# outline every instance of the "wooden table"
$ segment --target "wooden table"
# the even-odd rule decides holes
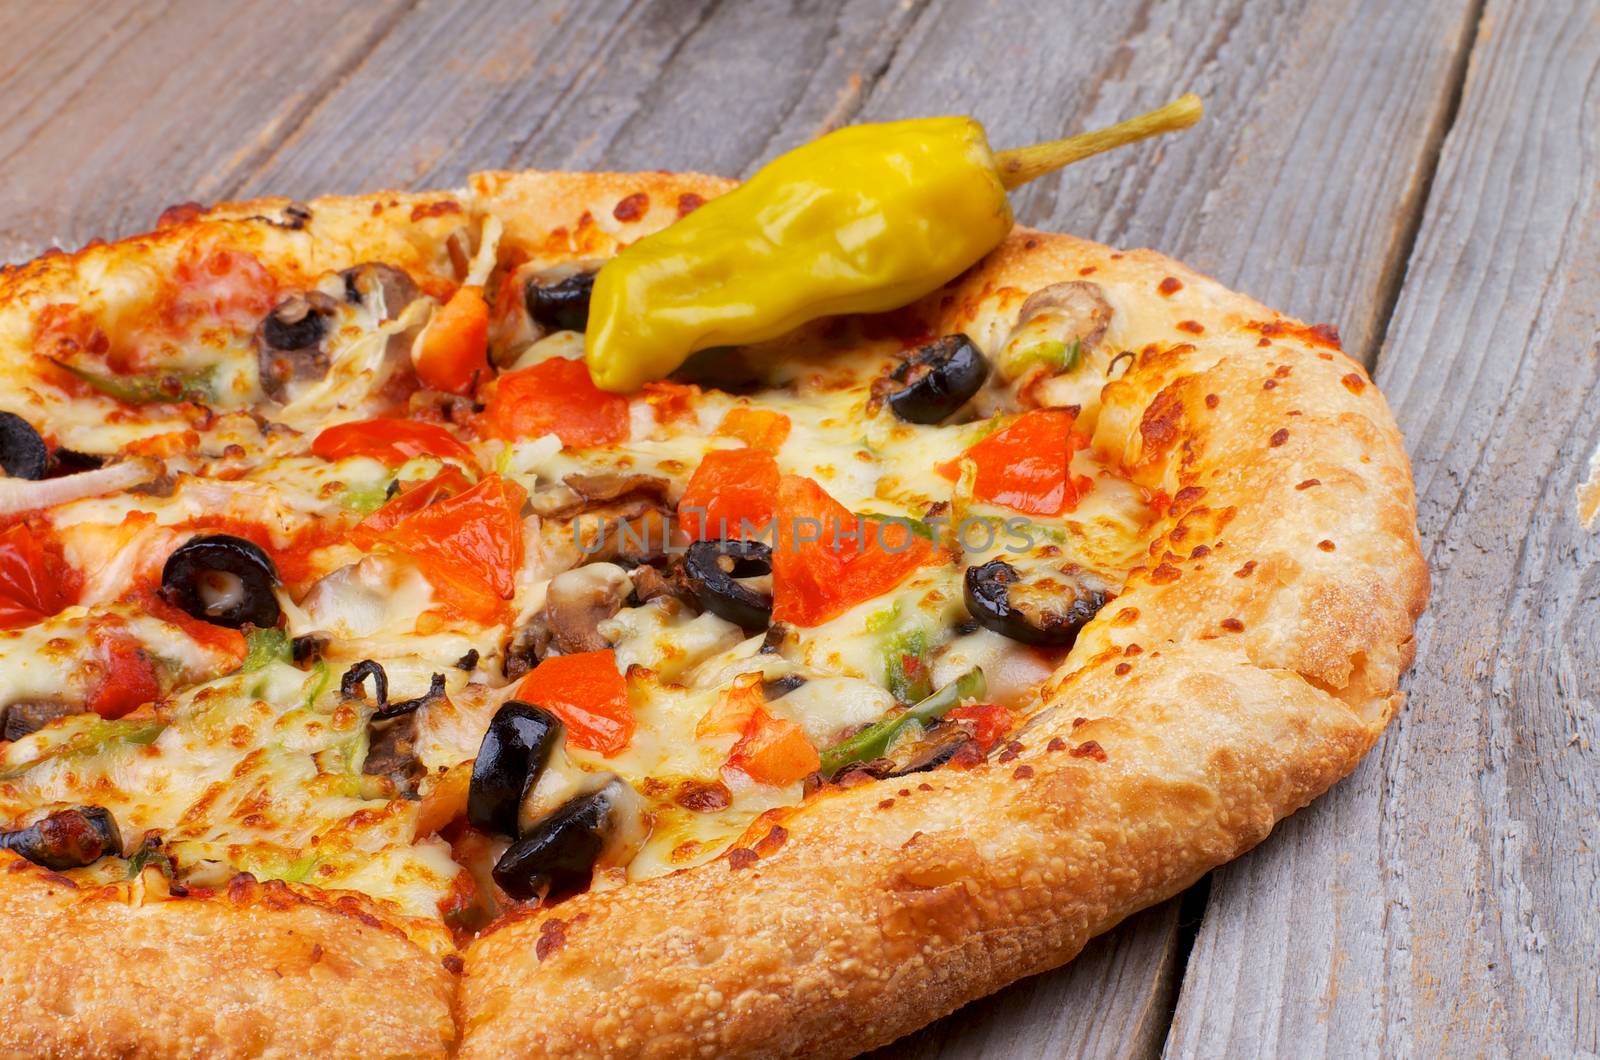
[[[1595,753],[1600,660],[1600,535],[1579,524],[1574,496],[1600,438],[1600,5],[1591,0],[1040,0],[818,0],[630,3],[626,0],[90,3],[0,0],[0,261],[140,230],[176,200],[452,185],[478,167],[677,168],[743,175],[768,156],[843,122],[970,111],[1003,147],[1113,121],[1193,88],[1210,111],[1201,130],[1085,163],[1016,197],[1022,220],[1127,246],[1155,246],[1305,320],[1338,322],[1348,350],[1374,368],[1409,438],[1434,589],[1403,714],[1352,778],[1190,893],[1129,920],[1065,969],[1019,984],[896,1045],[893,1056],[1594,1055],[1600,1051],[1600,766]]]

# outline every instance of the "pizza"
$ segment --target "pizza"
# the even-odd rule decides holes
[[[630,393],[597,389],[581,357],[596,268],[733,187],[705,175],[486,172],[458,191],[173,207],[150,234],[43,257],[0,273],[0,926],[0,1050],[36,1054],[844,1056],[887,1042],[1009,982],[1069,961],[1090,938],[1238,855],[1352,769],[1395,713],[1427,587],[1407,458],[1385,400],[1327,326],[1303,326],[1160,255],[1023,229],[936,292],[890,312],[829,315],[757,344],[713,349]]]

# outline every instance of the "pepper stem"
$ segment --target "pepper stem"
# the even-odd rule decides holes
[[[1203,114],[1202,102],[1197,95],[1189,93],[1158,109],[1103,129],[1093,130],[1062,139],[996,153],[995,159],[1000,180],[1008,190],[1082,159],[1156,135],[1188,128],[1198,122]]]

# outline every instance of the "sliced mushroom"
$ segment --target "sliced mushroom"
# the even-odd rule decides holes
[[[769,702],[783,697],[806,684],[808,679],[803,675],[796,673],[790,673],[779,677],[763,681],[761,687],[764,698]]]
[[[17,740],[40,730],[55,720],[83,712],[86,707],[80,703],[72,703],[60,700],[16,701],[0,711],[4,723],[0,728],[0,740],[11,741]]]
[[[531,498],[533,510],[544,518],[568,518],[618,502],[646,502],[665,508],[671,485],[666,479],[641,473],[604,472],[593,474],[572,474],[565,476],[562,486],[543,489],[534,493]]]
[[[617,614],[633,591],[633,584],[626,571],[612,563],[592,563],[558,574],[549,584],[542,619],[547,638],[544,648],[552,647],[563,654],[602,650],[611,644],[598,630],[599,624]],[[540,650],[541,659],[548,652]]]
[[[428,772],[416,753],[417,719],[415,713],[408,714],[372,724],[369,747],[362,773],[384,779],[397,795],[415,795],[419,781]]]
[[[700,609],[698,598],[681,556],[667,556],[662,567],[642,564],[631,570],[631,579],[634,585],[632,602],[642,605],[659,598],[670,598],[691,606],[697,613]]]
[[[0,833],[0,849],[9,850],[39,865],[57,871],[88,866],[106,855],[121,855],[121,839],[115,820],[106,809],[96,806],[78,806],[58,811],[22,829]]]
[[[1108,586],[1087,572],[1075,567],[1062,571],[1046,570],[1024,579],[1011,564],[997,558],[979,566],[968,567],[965,577],[965,604],[973,619],[983,626],[1020,643],[1041,647],[1070,648],[1082,628],[1112,596]]]
[[[39,432],[24,418],[12,412],[0,411],[0,466],[7,477],[30,480],[43,479],[49,470],[50,460],[49,450]]]
[[[339,275],[345,301],[363,306],[384,322],[396,319],[403,310],[420,296],[420,291],[410,276],[401,269],[379,262],[366,262],[342,271]]]
[[[613,501],[625,498],[646,498],[665,504],[671,486],[667,479],[642,473],[605,472],[594,474],[571,474],[564,477],[564,482],[587,502]]]
[[[162,594],[167,600],[199,620],[236,629],[249,624],[262,628],[275,626],[282,612],[273,590],[279,579],[273,561],[260,547],[247,540],[226,533],[194,537],[169,555],[162,572]]]
[[[981,747],[967,730],[958,724],[946,721],[938,723],[914,740],[903,740],[893,745],[884,756],[852,766],[849,770],[878,779],[900,777],[933,770],[952,762],[969,765],[978,763],[984,757]]]
[[[338,301],[325,293],[316,290],[292,294],[273,308],[258,326],[254,337],[262,389],[271,399],[283,401],[289,382],[325,377],[330,364],[329,341],[338,309]]]
[[[689,540],[677,523],[675,513],[663,503],[637,494],[630,498],[612,503],[589,506],[572,521],[568,535],[589,562],[613,562],[631,566],[659,561],[671,554],[669,550],[686,546]]]
[[[1099,285],[1085,281],[1072,281],[1049,285],[1035,292],[1022,304],[1017,323],[997,358],[1001,374],[1008,381],[1058,372],[1068,372],[1077,367],[1084,354],[1096,347],[1109,326],[1113,310]]]

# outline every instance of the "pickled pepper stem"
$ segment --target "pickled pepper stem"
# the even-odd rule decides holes
[[[1011,189],[1070,164],[1099,153],[1160,134],[1181,130],[1196,124],[1203,115],[1202,102],[1197,95],[1189,93],[1158,109],[1106,128],[1082,133],[1063,139],[1000,152],[995,157],[999,177],[1005,188]]]

